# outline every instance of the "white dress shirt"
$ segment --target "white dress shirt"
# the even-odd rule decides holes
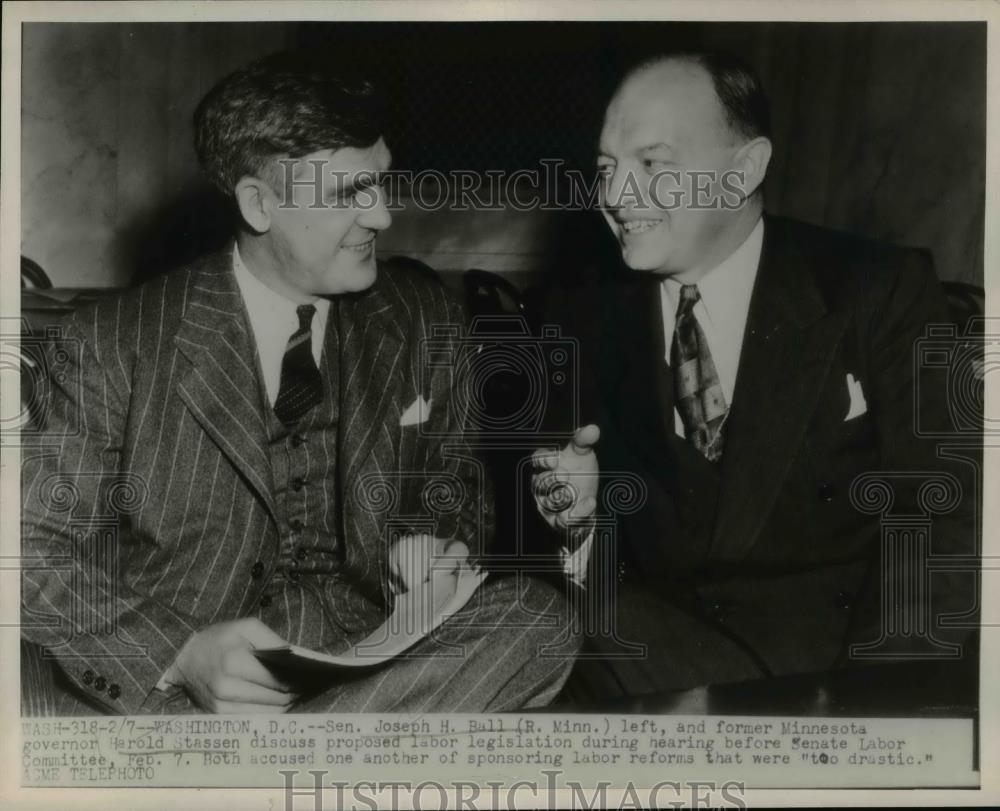
[[[732,404],[750,301],[762,251],[764,225],[762,217],[741,245],[719,265],[707,272],[697,283],[701,298],[694,307],[694,314],[706,337],[727,405]],[[669,276],[660,285],[661,308],[666,348],[666,363],[670,364],[670,353],[681,284]],[[593,538],[592,532],[572,554],[566,547],[560,550],[564,573],[574,582],[583,587]],[[685,434],[681,413],[674,407],[675,434],[683,438]]]
[[[268,287],[247,268],[240,255],[238,248],[234,246],[233,265],[238,285],[248,312],[269,402],[273,405],[279,392],[282,361],[289,338],[299,329],[299,320],[296,312],[297,304]],[[312,351],[316,364],[320,363],[330,304],[328,299],[320,298],[313,302],[316,309],[311,325]]]

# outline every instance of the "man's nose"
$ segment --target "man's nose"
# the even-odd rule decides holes
[[[374,198],[371,202],[361,213],[357,221],[360,226],[377,231],[386,230],[391,224],[392,218],[387,206],[386,191],[381,188],[374,188]]]
[[[603,193],[601,202],[604,209],[611,213],[615,212],[623,207],[623,192],[625,188],[629,170],[619,164],[614,170],[611,176],[606,181],[603,188]]]

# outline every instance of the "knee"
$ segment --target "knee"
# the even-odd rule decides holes
[[[581,647],[583,638],[576,617],[564,590],[544,580],[523,574],[516,577],[512,576],[498,581],[498,587],[506,592],[509,600],[515,603],[516,611],[511,613],[513,623],[526,629],[526,634],[548,650],[550,655],[575,655]]]

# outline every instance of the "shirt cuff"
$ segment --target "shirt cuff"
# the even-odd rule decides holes
[[[578,586],[584,587],[585,583],[590,553],[593,541],[594,532],[592,529],[583,542],[571,553],[566,546],[560,549],[560,557],[565,575]]]

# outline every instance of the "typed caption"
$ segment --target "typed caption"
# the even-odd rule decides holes
[[[554,771],[564,781],[592,787],[602,780],[648,786],[666,779],[740,781],[748,787],[878,787],[977,786],[980,780],[974,764],[972,720],[964,719],[885,719],[527,714],[523,715],[376,715],[233,717],[209,716],[23,719],[21,779],[22,786],[253,787],[315,786],[317,770],[338,780],[378,782],[432,777],[437,780],[517,780]]]

